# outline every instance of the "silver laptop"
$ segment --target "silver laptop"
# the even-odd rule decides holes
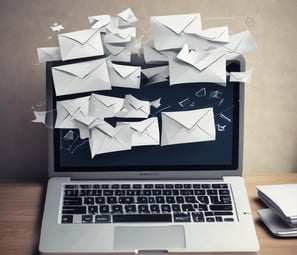
[[[195,113],[199,110],[211,110],[214,122],[215,134],[207,133],[206,136],[216,136],[211,139],[198,140],[186,138],[170,145],[169,136],[161,138],[163,145],[134,146],[129,150],[100,153],[92,157],[88,139],[82,139],[78,129],[49,129],[49,179],[43,216],[39,249],[42,254],[154,253],[257,253],[259,247],[245,186],[242,176],[244,84],[227,81],[227,86],[209,83],[191,83],[171,86],[165,81],[159,83],[147,84],[145,77],[141,77],[141,89],[115,88],[111,91],[95,91],[94,94],[124,98],[128,94],[140,99],[151,101],[161,98],[161,106],[151,107],[150,116],[158,121],[160,136],[165,136],[167,131],[172,135],[173,127],[165,125],[166,117],[171,117],[179,112]],[[51,110],[56,108],[57,102],[92,95],[88,93],[55,97],[51,68],[66,62],[47,62],[47,102],[48,110],[54,113],[46,120],[53,126],[57,114]],[[243,57],[227,62],[227,72],[243,71],[245,66]],[[117,122],[140,121],[144,119],[108,118],[106,120],[112,126]],[[143,69],[151,67],[139,61]],[[190,128],[183,135],[190,135]],[[203,113],[195,122],[203,119]]]

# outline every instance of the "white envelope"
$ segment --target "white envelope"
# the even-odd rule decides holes
[[[136,66],[124,65],[114,64],[110,61],[108,61],[108,68],[111,85],[112,87],[116,87],[133,88],[138,89],[140,88],[141,68],[140,66]]]
[[[162,112],[161,116],[162,118],[162,125],[161,146],[186,143],[191,143],[208,141],[212,141],[216,140],[216,131],[214,117],[213,108],[205,108],[203,109],[193,110],[189,111],[167,112]]]
[[[217,83],[223,86],[226,86],[226,60],[225,51],[219,50],[221,49],[211,51],[201,52],[190,51],[186,44],[176,58],[169,57],[169,69],[170,85],[173,85],[183,83],[202,82],[213,83]]]
[[[79,128],[76,121],[74,120],[74,116],[80,112],[83,116],[87,116],[88,114],[89,102],[90,95],[86,97],[82,97],[74,99],[59,101],[57,101],[56,109],[57,113],[56,121],[55,124],[55,128]]]
[[[230,72],[230,81],[233,82],[242,82],[247,83],[251,81],[251,72]]]
[[[224,47],[229,53],[244,54],[248,52],[254,51],[258,48],[257,47],[256,43],[251,33],[247,30],[230,36],[230,43],[226,44]]]
[[[132,147],[135,146],[157,145],[161,144],[160,143],[160,136],[159,131],[158,118],[156,117],[151,117],[153,118],[149,118],[142,121],[134,122],[119,122],[118,121],[117,126],[127,125],[131,128],[132,132]]]
[[[111,85],[108,72],[106,60],[105,58],[96,60],[80,62],[73,64],[52,67],[52,72],[56,94],[57,96],[64,95],[73,94],[83,92],[95,91],[100,90],[111,90]]]
[[[115,117],[130,118],[146,118],[148,117],[150,113],[150,109],[151,103],[148,101],[146,101],[140,100],[131,95],[126,95],[124,100],[123,107],[120,112],[116,113]]]
[[[159,51],[154,48],[154,43],[153,41],[149,41],[145,43],[144,42],[143,49],[144,59],[146,63],[157,62],[168,62],[168,57],[165,52]]]
[[[150,19],[152,31],[154,39],[155,47],[158,50],[164,50],[169,49],[180,48],[184,45],[185,41],[183,34],[185,33],[196,34],[201,31],[201,23],[200,14],[196,13],[196,14],[177,15],[159,16],[154,16]]]
[[[124,99],[122,98],[108,96],[96,94],[92,94],[90,98],[89,105],[89,110],[88,115],[91,116],[96,116],[102,118],[102,119],[107,118],[114,117],[116,113],[120,111],[123,107]]]
[[[118,17],[120,17],[119,22],[119,26],[123,26],[130,25],[132,23],[136,22],[137,20],[137,19],[133,12],[130,8],[127,9],[117,14]]]
[[[63,34],[59,34],[58,37],[61,53],[62,59],[63,61],[71,59],[83,58],[87,57],[104,55],[104,51],[103,49],[101,37],[100,30],[96,29],[89,29]]]
[[[46,47],[42,48],[37,48],[38,58],[40,63],[44,63],[48,61],[56,61],[61,60],[60,48],[58,47]]]
[[[106,122],[96,126],[95,128],[91,129],[90,134],[89,142],[91,153],[92,159],[95,155],[100,154],[120,151],[127,150],[131,150],[131,139],[132,131],[128,125],[114,127]]]
[[[105,34],[103,36],[103,42],[106,43],[121,43],[130,42],[134,36],[135,39],[136,35],[136,29],[135,27],[131,27],[120,29],[116,28],[112,26],[107,26],[107,30]]]
[[[143,69],[141,71],[146,77],[148,80],[146,84],[150,84],[157,83],[165,81],[168,81],[169,73],[169,67],[167,66],[158,66],[160,67],[155,67]]]
[[[212,48],[212,43],[205,38],[202,37],[197,35],[198,34],[185,34],[184,36],[187,44],[190,49],[193,49],[197,51],[204,51],[208,50]]]
[[[92,16],[88,17],[89,22],[91,26],[91,28],[99,29],[103,28],[111,22],[111,16],[109,15],[95,15],[97,16]]]
[[[227,43],[230,42],[229,34],[229,30],[227,26],[222,26],[224,27],[215,27],[203,30],[203,31],[197,33],[197,35],[210,41]]]
[[[91,129],[98,125],[103,123],[105,121],[95,116],[87,116],[80,111],[77,111],[73,116],[74,121],[76,125],[79,130],[81,140],[82,139],[84,139],[89,138],[90,134],[90,129]]]
[[[107,50],[107,51],[109,54],[109,58],[113,61],[127,62],[131,62],[131,54],[130,50],[126,49],[128,48],[124,46],[113,45],[105,43],[107,44],[104,45]]]

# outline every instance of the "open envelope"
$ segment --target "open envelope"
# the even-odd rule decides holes
[[[140,88],[141,68],[140,66],[135,66],[125,65],[113,64],[110,60],[108,63],[108,68],[111,85],[112,87],[116,87],[133,88],[138,89]]]
[[[147,84],[160,83],[158,82],[168,81],[169,73],[169,67],[167,66],[158,66],[160,67],[155,67],[143,69],[142,70],[141,72],[145,75],[148,80],[146,83]]]
[[[87,30],[82,30],[74,32],[62,34],[59,34],[58,37],[61,53],[62,59],[63,61],[71,59],[83,58],[87,57],[104,55],[104,51],[103,49],[101,37],[100,30],[96,29],[85,29]]]
[[[150,113],[150,109],[151,103],[148,101],[146,101],[140,100],[131,95],[126,95],[124,101],[123,106],[120,112],[116,113],[115,117],[130,118],[146,118],[148,117]]]
[[[89,100],[90,96],[86,96],[88,97],[82,97],[74,99],[59,101],[57,101],[56,109],[57,113],[56,121],[55,124],[55,128],[79,128],[76,121],[74,120],[74,116],[78,114],[79,113],[84,116],[88,116]]]
[[[137,21],[137,19],[133,12],[133,11],[129,8],[125,10],[117,14],[117,15],[120,19],[119,20],[119,26],[126,26]]]
[[[96,116],[102,118],[102,119],[107,118],[114,117],[116,113],[120,111],[123,107],[124,99],[122,98],[108,96],[96,94],[92,94],[90,98],[88,115],[91,116]]]
[[[90,130],[95,127],[95,126],[103,123],[105,121],[96,116],[90,116],[86,115],[80,111],[77,111],[73,116],[73,117],[75,124],[79,130],[80,135],[80,139],[84,139],[89,138],[90,134]]]
[[[95,128],[91,129],[90,133],[89,142],[91,153],[93,159],[95,155],[100,154],[120,151],[127,150],[131,150],[131,144],[132,138],[131,140],[132,131],[128,125],[114,127],[106,122],[96,126]]]
[[[162,112],[162,125],[161,146],[185,143],[190,143],[208,141],[212,141],[216,140],[216,131],[214,117],[213,108],[205,108],[203,109],[193,110],[189,111],[167,112]]]
[[[89,22],[91,26],[91,28],[98,29],[104,28],[107,25],[111,22],[111,16],[109,15],[99,15],[95,16],[92,16],[88,17]]]
[[[109,58],[113,61],[126,62],[130,62],[131,60],[131,54],[130,50],[126,49],[128,48],[124,46],[113,45],[105,43],[107,44],[104,45],[107,50],[107,51],[109,54]]]
[[[175,56],[177,54],[176,52],[172,50],[168,50],[160,51],[156,49],[155,49],[153,41],[149,41],[143,44],[143,52],[144,58],[146,63],[161,62],[168,62],[169,55]]]
[[[170,85],[178,84],[183,83],[202,82],[213,83],[217,83],[224,86],[226,85],[226,60],[225,51],[219,49],[210,51],[200,52],[190,50],[186,44],[177,56],[177,58],[169,57],[169,69]]]
[[[111,85],[108,72],[107,66],[106,59],[100,59],[96,60],[80,62],[73,64],[52,67],[52,72],[56,94],[57,96],[64,95],[73,94],[83,92],[102,90],[111,90]]]
[[[49,61],[56,61],[61,60],[60,48],[58,47],[46,47],[42,48],[39,48],[37,49],[39,62],[42,63]]]
[[[162,50],[180,48],[184,45],[185,41],[183,34],[186,33],[192,34],[196,34],[201,31],[201,21],[200,14],[196,13],[197,14],[175,15],[159,16],[155,16],[151,17],[150,21],[154,39],[155,47],[158,50]]]
[[[136,29],[135,27],[121,28],[123,29],[116,28],[113,26],[107,26],[107,30],[105,34],[103,36],[103,42],[106,43],[121,43],[130,42],[132,39],[136,37]]]
[[[117,126],[127,125],[131,128],[132,132],[132,147],[135,146],[157,145],[159,145],[160,141],[159,127],[158,122],[158,118],[156,117],[151,117],[153,118],[149,118],[142,121],[134,122],[117,122]]]
[[[254,51],[257,49],[257,46],[255,41],[251,33],[247,30],[230,36],[230,41],[228,44],[224,45],[224,48],[230,53],[243,54]]]

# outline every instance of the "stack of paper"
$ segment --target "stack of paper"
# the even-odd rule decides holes
[[[270,228],[272,232],[277,234],[281,236],[297,236],[297,199],[296,201],[297,193],[297,184],[282,184],[278,185],[269,185],[257,186],[258,193],[259,197],[270,209],[259,210],[258,212],[261,218],[266,225]]]

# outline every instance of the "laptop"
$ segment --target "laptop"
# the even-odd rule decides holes
[[[39,249],[42,254],[56,254],[145,253],[224,253],[239,253],[250,254],[257,253],[259,247],[247,194],[242,174],[244,101],[244,84],[227,80],[227,86],[210,83],[192,83],[170,86],[167,80],[149,84],[145,76],[141,75],[141,89],[115,87],[111,90],[59,96],[55,95],[51,69],[66,62],[47,62],[46,71],[46,95],[48,111],[47,122],[54,127],[57,115],[54,110],[59,102],[83,97],[106,96],[124,99],[128,94],[140,100],[161,103],[151,107],[148,119],[152,118],[156,121],[161,142],[157,144],[139,144],[128,149],[115,151],[106,149],[100,152],[100,146],[92,153],[89,139],[82,139],[78,129],[49,129],[49,178],[41,230]],[[103,119],[114,128],[120,122],[122,126],[134,122],[143,123],[144,118],[124,118],[120,116]],[[227,72],[236,72],[245,70],[245,63],[242,57],[227,61]],[[186,130],[175,129],[174,122],[181,119],[195,124]],[[205,130],[204,137],[198,139],[191,132],[197,127]],[[144,69],[154,66],[143,63],[141,57],[132,62]],[[203,122],[203,117],[208,116],[208,122]],[[98,130],[106,136],[108,132]],[[178,135],[180,139],[174,140]]]

